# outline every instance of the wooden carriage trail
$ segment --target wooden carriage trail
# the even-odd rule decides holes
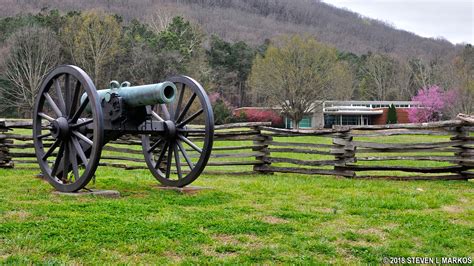
[[[474,178],[474,118],[460,114],[456,120],[416,124],[403,124],[360,126],[343,126],[330,129],[302,130],[294,130],[269,127],[269,123],[240,123],[215,126],[215,143],[209,163],[204,173],[211,174],[296,173],[314,175],[331,175],[352,178],[379,178],[401,180],[465,180]],[[31,134],[24,133],[33,126],[30,120],[10,120],[0,119],[0,168],[38,168]],[[147,169],[142,155],[141,142],[138,137],[125,136],[105,146],[100,165],[128,169]],[[386,143],[379,141],[385,136],[416,136],[427,135],[446,136],[439,141],[421,142]],[[196,132],[189,137],[199,142],[203,136]],[[323,137],[328,141],[307,141]],[[429,165],[425,162],[435,162]]]

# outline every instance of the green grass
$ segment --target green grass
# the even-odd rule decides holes
[[[110,263],[147,264],[208,263],[212,264],[293,263],[297,264],[318,263],[380,263],[382,257],[419,256],[426,257],[453,257],[474,256],[474,182],[454,181],[405,182],[376,180],[359,180],[289,174],[238,176],[201,176],[193,185],[211,187],[194,195],[187,195],[156,189],[156,182],[146,170],[128,171],[103,167],[98,170],[96,184],[90,184],[89,188],[114,189],[121,192],[122,198],[112,199],[91,196],[71,197],[52,194],[52,187],[47,183],[34,177],[38,170],[16,169],[0,170],[0,263],[15,264],[95,264]]]
[[[120,190],[121,198],[112,199],[90,196],[76,198],[52,194],[53,188],[47,183],[34,177],[39,171],[24,168],[38,167],[34,165],[19,165],[16,169],[0,169],[0,264],[101,264],[105,263],[142,264],[223,264],[257,264],[280,263],[286,264],[353,263],[380,263],[383,257],[417,256],[422,257],[474,257],[474,182],[456,181],[415,181],[407,182],[376,180],[361,180],[291,174],[235,176],[229,175],[216,176],[202,175],[193,185],[211,187],[194,195],[187,195],[156,189],[157,183],[146,169],[129,171],[99,166],[96,184],[89,184],[89,188]],[[449,136],[392,136],[381,138],[356,138],[357,141],[396,143],[447,141]],[[396,161],[357,162],[362,165],[393,165],[444,166],[449,164],[441,162]],[[274,141],[331,144],[331,137],[275,137]],[[332,156],[278,152],[272,152],[272,156],[309,160],[332,160]],[[208,167],[214,170],[235,171],[251,171],[251,166],[232,166],[228,167]],[[252,145],[252,141],[217,141],[214,146]],[[447,152],[411,153],[411,155],[451,155]],[[104,151],[102,155],[122,155],[116,152]],[[279,163],[275,166],[298,167],[288,163]],[[390,172],[389,174],[417,175],[410,173]],[[379,156],[379,154],[357,154],[357,156]],[[213,161],[229,161],[229,158],[215,159]],[[14,133],[29,134],[25,129]],[[140,159],[141,155],[127,154]],[[16,149],[19,152],[33,149]],[[386,156],[402,154],[386,153]]]

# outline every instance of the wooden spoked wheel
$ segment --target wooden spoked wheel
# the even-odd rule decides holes
[[[182,187],[187,185],[194,181],[201,173],[206,165],[211,153],[213,143],[214,125],[214,119],[211,105],[208,97],[201,85],[190,77],[182,76],[178,76],[167,79],[176,85],[178,90],[176,100],[169,104],[161,104],[148,107],[148,110],[153,119],[164,122],[164,132],[151,135],[142,135],[142,146],[145,159],[149,169],[158,181],[166,186]]]
[[[75,66],[64,65],[56,68],[49,73],[41,85],[37,96],[33,114],[33,138],[37,159],[43,174],[52,185],[59,191],[70,192],[76,191],[86,186],[91,179],[98,165],[104,140],[103,115],[96,89],[90,77],[81,69]]]

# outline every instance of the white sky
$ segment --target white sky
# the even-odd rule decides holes
[[[397,28],[412,32],[423,37],[442,37],[453,43],[469,43],[474,44],[474,0],[372,0],[321,0],[337,7],[345,8],[364,16],[384,21]]]

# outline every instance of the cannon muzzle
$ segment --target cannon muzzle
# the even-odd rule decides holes
[[[109,89],[99,90],[97,92],[101,101],[105,100],[107,103],[110,99],[113,92],[114,93],[121,97],[128,106],[135,107],[168,103],[173,102],[176,96],[177,89],[174,83],[167,81],[160,83],[146,85],[134,86],[130,86],[130,82],[124,82],[120,84],[116,81],[111,81]],[[81,104],[86,99],[87,95],[83,94],[81,98]]]

